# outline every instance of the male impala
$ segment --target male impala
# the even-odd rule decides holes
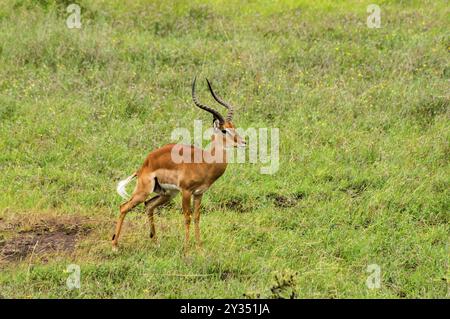
[[[194,207],[195,239],[198,245],[200,244],[200,232],[199,228],[200,214],[200,206],[203,193],[223,174],[227,166],[227,159],[226,148],[231,147],[245,147],[245,141],[238,135],[232,122],[233,114],[233,107],[219,98],[213,90],[211,84],[207,81],[210,92],[216,101],[227,108],[228,112],[225,120],[219,112],[199,102],[196,97],[195,92],[196,78],[192,84],[192,96],[194,104],[198,107],[212,114],[214,130],[212,136],[211,146],[209,150],[204,150],[191,145],[168,144],[149,153],[140,169],[118,184],[117,191],[123,198],[127,198],[125,187],[133,178],[137,177],[137,184],[131,198],[120,206],[120,214],[112,240],[113,249],[117,250],[118,241],[123,222],[127,213],[136,206],[144,201],[150,224],[150,237],[156,239],[154,220],[154,209],[167,202],[181,190],[182,196],[182,206],[185,222],[185,249],[187,249],[189,241],[189,231],[191,219],[191,197],[193,197]],[[180,161],[173,156],[182,155],[185,161]],[[147,200],[148,195],[154,191],[157,195]]]

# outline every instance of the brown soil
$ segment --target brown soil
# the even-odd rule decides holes
[[[273,193],[268,194],[267,197],[268,198],[274,201],[275,206],[283,208],[293,207],[297,205],[299,201],[303,199],[305,196],[303,193],[299,192],[296,193],[288,195],[284,195]]]
[[[228,199],[224,204],[224,206],[228,209],[235,211],[241,212],[245,212],[246,210],[244,203],[244,199],[243,201],[242,199],[237,197],[235,197]]]
[[[79,237],[86,235],[90,232],[90,227],[82,223],[78,220],[60,220],[53,218],[46,220],[39,220],[30,224],[18,223],[11,223],[7,224],[0,229],[0,260],[11,261],[16,261],[21,260],[32,254],[35,256],[56,252],[69,252],[73,250]],[[12,235],[10,239],[3,241],[1,233],[12,231]]]

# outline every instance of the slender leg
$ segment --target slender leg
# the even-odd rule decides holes
[[[145,206],[147,207],[147,214],[149,219],[150,227],[150,238],[152,238],[155,242],[156,240],[156,234],[154,222],[154,210],[159,206],[167,202],[171,199],[171,196],[163,195],[158,195],[150,199],[145,202]]]
[[[139,204],[143,202],[148,195],[148,193],[144,192],[140,192],[135,194],[134,194],[130,200],[120,206],[120,215],[118,220],[116,226],[115,232],[112,238],[112,242],[113,250],[117,250],[118,242],[123,222],[125,217],[127,213]]]
[[[202,194],[198,195],[194,195],[194,216],[193,214],[194,219],[195,231],[195,236],[196,242],[198,247],[201,247],[200,234],[199,221],[200,223],[200,208],[202,196]]]
[[[146,200],[147,197],[153,189],[154,184],[153,180],[147,181],[138,177],[137,185],[135,190],[131,198],[125,203],[120,206],[120,215],[118,220],[116,226],[115,232],[112,238],[112,242],[113,250],[117,251],[119,237],[124,219],[127,213],[135,207]]]
[[[182,193],[182,205],[185,221],[185,254],[188,250],[189,242],[189,231],[191,219],[191,198],[192,194],[191,192],[187,190],[183,190]]]

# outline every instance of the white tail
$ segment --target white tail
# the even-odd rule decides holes
[[[126,187],[136,175],[136,173],[134,173],[134,174],[119,182],[116,189],[118,194],[122,197],[122,198],[127,199],[129,198],[129,194],[126,191]]]

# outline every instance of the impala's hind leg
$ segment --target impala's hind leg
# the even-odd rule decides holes
[[[131,198],[125,203],[120,206],[120,215],[118,220],[116,226],[115,232],[112,238],[112,242],[113,250],[117,250],[118,242],[123,222],[125,217],[128,212],[141,203],[144,202],[147,197],[153,189],[154,184],[152,179],[149,181],[144,181],[138,178],[138,183],[134,192]]]
[[[171,196],[169,195],[160,194],[150,199],[145,202],[145,206],[147,207],[147,214],[149,219],[150,227],[150,238],[152,238],[155,242],[156,240],[156,234],[154,222],[154,210],[159,206],[167,202],[171,199]]]

